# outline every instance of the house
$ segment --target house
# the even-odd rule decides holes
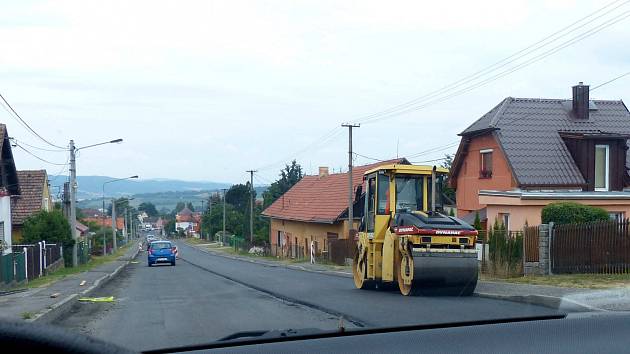
[[[76,232],[78,237],[83,237],[87,236],[89,229],[89,227],[78,221],[76,223]]]
[[[22,238],[22,228],[26,219],[40,211],[51,211],[53,208],[52,198],[51,198],[47,174],[45,170],[26,170],[17,172],[21,192],[20,196],[12,199],[11,216],[12,214],[12,243],[20,243]]]
[[[269,241],[273,251],[295,257],[299,251],[306,254],[310,241],[314,241],[317,252],[326,251],[328,240],[335,239],[348,239],[348,173],[329,174],[328,167],[320,167],[318,175],[305,176],[289,190],[263,211],[262,215],[270,219]],[[363,185],[363,173],[382,164],[403,163],[408,164],[407,159],[397,159],[373,164],[353,167],[353,182],[355,199],[353,210],[353,228],[357,229],[362,212],[360,200],[356,195],[358,187]]]
[[[456,188],[458,216],[471,223],[477,212],[481,218],[492,224],[497,219],[504,223],[508,229],[519,230],[526,224],[535,225],[541,223],[541,209],[551,202],[569,201],[601,207],[609,211],[611,218],[624,218],[630,216],[630,193],[627,189],[630,185],[628,143],[630,136],[630,113],[622,100],[589,100],[589,86],[581,83],[573,87],[572,99],[556,99],[506,98],[461,133],[461,141],[451,169],[451,184]]]
[[[198,227],[200,222],[200,213],[193,213],[188,207],[184,207],[181,211],[176,214],[176,222],[175,226],[176,230],[182,230],[188,235],[193,234],[198,231]]]
[[[0,124],[0,215],[0,254],[4,255],[12,252],[12,230],[11,213],[12,199],[17,197],[21,194],[19,183],[18,176],[13,157],[7,129],[4,124]]]

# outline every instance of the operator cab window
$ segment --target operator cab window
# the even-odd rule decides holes
[[[377,203],[378,207],[377,212],[378,215],[390,215],[389,200],[389,176],[383,174],[379,174],[377,178],[378,178],[377,183]]]
[[[368,180],[367,184],[368,188],[365,202],[367,211],[365,218],[366,222],[367,232],[374,232],[375,216],[375,205],[376,183],[376,177],[372,175]]]
[[[409,212],[416,211],[423,211],[423,178],[413,177],[396,177],[396,212],[405,211]]]

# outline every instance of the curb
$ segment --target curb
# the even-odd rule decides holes
[[[131,260],[135,259],[140,249],[134,248],[135,251],[129,259],[125,261],[112,272],[101,277],[95,280],[93,285],[82,291],[68,296],[59,302],[52,305],[43,311],[37,314],[32,318],[25,321],[27,322],[50,323],[56,320],[73,306],[77,302],[79,298],[90,294],[107,283],[114,278],[121,272],[123,268],[130,264]]]
[[[509,301],[529,304],[534,305],[542,306],[554,309],[559,309],[562,299],[558,297],[545,295],[507,295],[503,294],[483,293],[475,293],[475,295],[479,297],[486,298]]]
[[[189,246],[203,252],[230,259],[253,263],[271,267],[280,267],[298,270],[313,273],[329,275],[347,278],[352,278],[352,273],[342,271],[326,270],[317,270],[309,269],[305,267],[297,265],[285,264],[279,262],[269,261],[263,261],[247,257],[243,257],[226,254],[222,252],[202,248],[192,244],[184,242]]]

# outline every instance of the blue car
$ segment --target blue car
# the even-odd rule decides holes
[[[176,264],[176,247],[169,241],[154,241],[150,243],[148,250],[148,266],[150,267],[155,264],[160,263],[169,263],[173,266],[177,265]]]

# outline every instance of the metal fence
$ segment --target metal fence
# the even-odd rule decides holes
[[[61,245],[42,242],[35,244],[13,245],[12,248],[14,275],[17,275],[19,279],[14,280],[21,281],[25,279],[33,279],[45,275],[47,269],[57,265],[59,262],[63,262],[63,250]]]
[[[525,226],[523,233],[523,244],[524,262],[539,262],[539,226]]]
[[[555,225],[551,240],[551,265],[553,273],[586,273],[617,274],[630,273],[630,223],[628,219],[623,221],[604,221],[585,224]]]
[[[10,284],[15,281],[16,282],[23,282],[26,278],[26,268],[25,270],[26,255],[23,251],[18,253],[11,253],[4,255],[0,255],[0,283],[6,284]]]

